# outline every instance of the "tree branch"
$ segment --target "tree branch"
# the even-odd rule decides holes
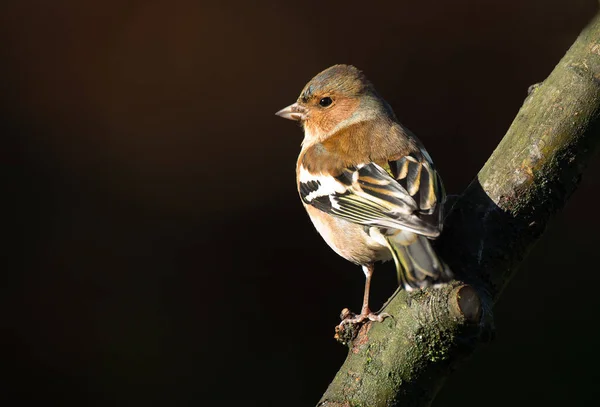
[[[439,252],[455,273],[457,281],[441,289],[429,289],[409,294],[399,290],[386,305],[385,311],[393,316],[380,323],[369,323],[363,326],[351,342],[348,357],[320,401],[318,406],[426,406],[430,404],[449,373],[483,341],[492,333],[492,307],[524,257],[544,231],[549,219],[562,209],[578,184],[582,173],[600,143],[600,18],[598,14],[581,34],[547,79],[541,85],[533,87],[507,133],[475,179],[454,204],[445,221],[445,230],[436,245]]]

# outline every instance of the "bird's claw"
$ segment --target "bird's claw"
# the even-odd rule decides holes
[[[342,311],[340,316],[342,320],[339,325],[340,327],[345,324],[361,324],[367,320],[371,321],[382,322],[386,318],[391,316],[387,313],[374,313],[367,308],[362,310],[361,314],[355,314],[351,312],[348,308],[344,308]]]
[[[391,316],[387,313],[381,313],[377,314],[372,312],[367,308],[362,310],[361,314],[355,314],[345,307],[342,311],[340,316],[342,320],[340,324],[335,327],[335,339],[343,344],[349,344],[356,336],[361,327],[361,325],[367,321],[381,322],[386,318]]]
[[[390,317],[391,317],[391,315],[387,313],[380,313],[376,314],[374,313],[370,313],[368,316],[369,320],[373,321],[382,322],[385,318]]]

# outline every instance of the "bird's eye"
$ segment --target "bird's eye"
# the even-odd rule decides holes
[[[319,105],[323,107],[327,107],[331,105],[333,101],[332,100],[330,97],[324,97],[319,101]]]

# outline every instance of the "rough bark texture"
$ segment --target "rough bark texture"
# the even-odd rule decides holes
[[[429,289],[408,294],[404,291],[397,292],[384,309],[392,316],[381,323],[369,323],[363,326],[351,343],[348,357],[320,401],[318,406],[425,406],[429,405],[451,370],[492,332],[492,307],[521,261],[543,232],[552,215],[561,210],[577,186],[582,173],[600,142],[600,17],[596,16],[544,82],[531,88],[530,93],[507,133],[476,178],[455,202],[445,221],[445,230],[437,244],[437,249],[456,274],[457,282],[440,289]]]

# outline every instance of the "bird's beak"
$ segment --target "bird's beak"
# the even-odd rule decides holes
[[[297,103],[295,103],[275,113],[276,115],[286,119],[298,121],[302,121],[306,119],[308,111],[305,107],[302,106]]]

